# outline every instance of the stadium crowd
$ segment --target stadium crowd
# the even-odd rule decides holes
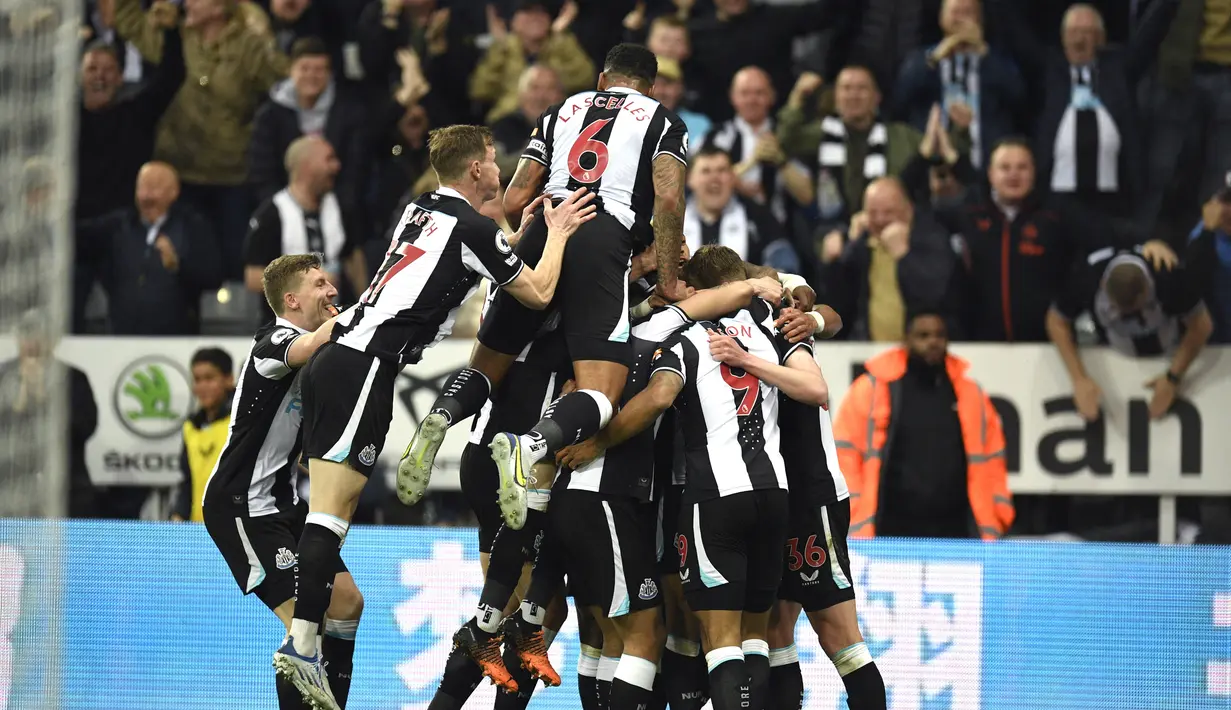
[[[644,42],[660,59],[655,95],[684,120],[690,132],[689,204],[684,229],[689,246],[724,243],[749,260],[805,276],[847,323],[840,338],[901,342],[909,311],[943,312],[951,340],[1057,344],[1073,381],[1075,406],[1084,418],[1097,418],[1100,391],[1077,357],[1077,345],[1105,342],[1131,357],[1172,353],[1171,369],[1155,383],[1151,414],[1164,416],[1192,360],[1206,343],[1231,343],[1231,0],[1031,0],[803,0],[497,0],[85,0],[82,37],[72,320],[74,333],[128,335],[247,335],[266,313],[259,297],[261,268],[283,253],[321,251],[345,304],[366,286],[405,203],[435,186],[425,147],[429,130],[459,122],[490,126],[507,182],[540,114],[572,92],[592,88],[604,53],[618,41]],[[1018,501],[1019,533],[1084,530],[1157,517],[1152,500],[1069,500]],[[1143,250],[1149,279],[1124,277],[1101,309],[1082,267],[1105,247]],[[1227,535],[1227,509],[1214,501],[1190,514],[1216,535]],[[39,13],[11,14],[0,34],[16,41],[36,31]],[[45,161],[27,163],[27,202],[50,180]],[[230,362],[204,350],[193,362],[230,378]],[[209,427],[221,411],[204,400],[193,427]],[[1146,313],[1150,339],[1124,324]],[[1108,537],[1152,538],[1133,525]],[[502,222],[498,199],[485,214]],[[192,512],[188,495],[176,514]]]

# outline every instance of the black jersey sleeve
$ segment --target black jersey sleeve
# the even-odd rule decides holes
[[[685,367],[684,348],[684,339],[677,335],[664,342],[656,351],[651,359],[650,379],[659,372],[667,371],[675,373],[686,382],[688,374]]]
[[[288,355],[290,347],[302,334],[290,327],[274,324],[257,333],[251,355],[254,367],[262,377],[272,380],[279,380],[295,370],[288,364]]]
[[[524,267],[524,263],[513,251],[503,231],[490,220],[483,218],[459,226],[462,255],[463,262],[468,269],[489,279],[500,286],[506,285],[517,277]]]
[[[682,120],[673,113],[667,112],[665,116],[665,129],[659,139],[657,148],[654,155],[655,160],[660,155],[670,155],[686,165],[688,164],[688,134],[686,126]],[[665,106],[659,110],[666,111]]]

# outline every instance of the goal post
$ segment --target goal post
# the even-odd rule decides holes
[[[75,186],[77,100],[81,0],[0,0],[0,339],[0,628],[0,708],[62,708],[63,591],[71,531],[65,524],[69,475],[69,376],[52,355],[70,320],[73,209]]]

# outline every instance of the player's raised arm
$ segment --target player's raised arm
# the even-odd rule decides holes
[[[715,288],[701,290],[676,304],[692,321],[698,321],[714,319],[747,306],[754,297],[760,297],[774,305],[778,304],[782,297],[782,286],[773,278],[758,278],[726,283]]]
[[[709,335],[710,353],[714,360],[738,368],[779,389],[789,397],[799,402],[815,406],[823,406],[828,400],[827,384],[809,349],[801,346],[789,352],[784,365],[769,362],[749,352],[728,336],[710,330]]]
[[[552,206],[550,200],[544,201],[544,215],[548,228],[548,236],[542,256],[534,269],[525,268],[510,282],[502,287],[526,306],[538,310],[545,308],[553,299],[560,272],[565,244],[580,226],[595,216],[596,207],[591,204],[595,196],[585,188],[579,188],[557,207]]]
[[[679,281],[679,257],[683,236],[682,232],[685,209],[685,186],[686,166],[674,153],[663,153],[654,158],[652,176],[655,195],[653,214],[653,222],[658,280],[657,291],[660,296],[671,302],[682,300],[685,295],[683,283]]]

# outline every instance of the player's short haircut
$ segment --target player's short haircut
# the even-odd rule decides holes
[[[317,37],[308,36],[298,39],[292,45],[290,51],[290,59],[292,63],[298,59],[304,57],[317,57],[319,56],[330,57],[330,52],[329,48],[323,40]]]
[[[649,29],[651,33],[656,29],[678,29],[687,32],[688,27],[687,22],[675,15],[661,15],[653,20],[650,24]]]
[[[1135,309],[1141,299],[1149,290],[1149,283],[1146,272],[1137,265],[1129,263],[1121,263],[1111,269],[1106,278],[1104,289],[1111,302],[1121,311],[1127,311]]]
[[[194,353],[191,360],[190,367],[194,367],[198,364],[208,364],[217,368],[219,372],[224,375],[233,375],[233,361],[229,353],[218,347],[206,347],[198,350]]]
[[[109,55],[119,63],[120,57],[114,45],[107,41],[102,39],[96,39],[87,44],[82,53],[82,57],[96,53],[104,53]]]
[[[265,297],[270,307],[276,315],[282,315],[285,307],[284,294],[297,290],[304,274],[313,269],[321,269],[323,264],[323,255],[316,253],[294,254],[281,256],[269,263],[264,269],[262,275],[262,284]]]
[[[730,152],[712,143],[704,143],[698,150],[694,151],[690,157],[690,166],[695,164],[699,159],[717,156],[724,156],[734,166],[734,160]]]
[[[745,263],[738,253],[729,247],[711,244],[703,246],[694,253],[685,265],[682,273],[685,282],[690,286],[697,289],[713,288],[729,282],[738,281],[745,279]]]
[[[494,145],[491,130],[484,126],[468,125],[454,125],[430,131],[428,143],[430,163],[443,185],[461,178],[473,161],[483,161],[488,147]]]
[[[654,85],[657,75],[657,58],[649,49],[639,44],[627,43],[621,43],[612,48],[607,54],[604,63],[603,72],[608,75],[615,75],[634,80],[643,84],[647,87]]]

